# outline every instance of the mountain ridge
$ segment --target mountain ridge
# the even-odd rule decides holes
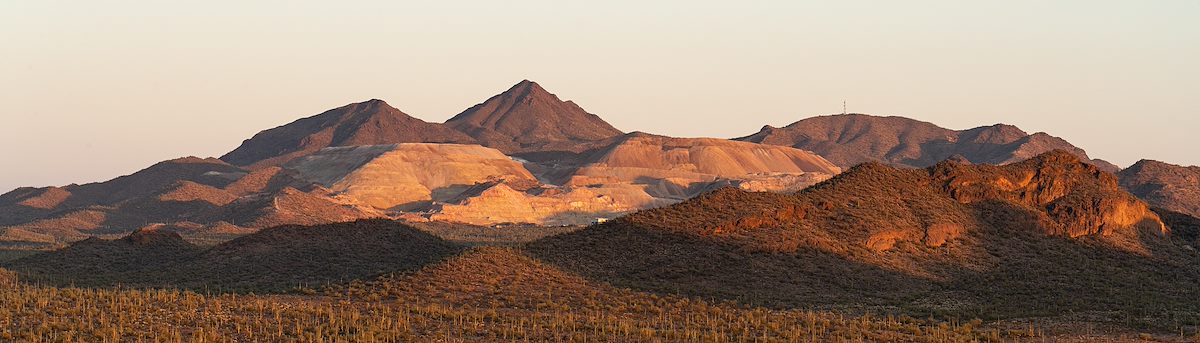
[[[280,165],[298,157],[332,146],[368,145],[402,143],[440,142],[445,143],[475,143],[474,139],[438,123],[431,123],[412,117],[381,100],[374,99],[339,107],[274,128],[262,131],[245,141],[237,148],[222,156],[221,159],[235,165],[257,168]]]
[[[912,167],[927,167],[955,155],[962,156],[973,163],[1002,164],[1025,160],[1043,152],[1058,149],[1066,150],[1110,172],[1116,172],[1120,168],[1105,161],[1092,159],[1081,149],[1060,138],[1041,132],[1030,134],[1012,125],[997,124],[964,130],[952,130],[927,122],[900,116],[878,116],[863,114],[839,114],[809,117],[782,127],[765,126],[758,133],[733,139],[761,143],[791,146],[815,152],[843,167],[849,167],[862,162],[877,161]]]
[[[1143,159],[1118,173],[1122,187],[1145,200],[1154,206],[1200,218],[1200,167],[1176,165],[1158,161]]]

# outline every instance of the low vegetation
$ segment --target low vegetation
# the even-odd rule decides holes
[[[1042,325],[1024,322],[985,323],[979,320],[945,320],[895,316],[850,315],[826,311],[776,310],[727,302],[712,302],[684,297],[659,295],[605,286],[541,263],[517,249],[488,247],[471,249],[443,263],[432,264],[419,271],[307,291],[305,295],[204,294],[174,289],[154,289],[53,287],[19,283],[14,273],[0,269],[0,342],[174,342],[297,341],[402,342],[419,341],[442,342],[969,342],[1078,341],[1082,342],[1189,341],[1195,338],[1178,335],[1152,335],[1130,331],[1081,331],[1072,327],[1048,336]]]
[[[400,276],[328,290],[328,296],[302,296],[204,295],[187,291],[163,290],[57,288],[17,284],[0,273],[0,341],[41,342],[66,341],[118,342],[123,341],[153,342],[312,341],[395,342],[415,341],[535,342],[864,342],[887,341],[926,342],[990,342],[1039,334],[1035,331],[1012,332],[980,328],[981,322],[952,323],[901,317],[853,317],[824,312],[778,311],[646,294],[601,287],[537,264],[517,251],[487,249],[468,253],[447,264],[406,277]],[[413,286],[416,281],[442,280],[411,293],[394,287]],[[543,276],[559,278],[553,289],[530,278]],[[461,272],[467,267],[486,267],[477,278]],[[453,270],[464,276],[446,279],[435,279]],[[517,269],[525,275],[510,276]],[[502,266],[514,262],[514,268]]]

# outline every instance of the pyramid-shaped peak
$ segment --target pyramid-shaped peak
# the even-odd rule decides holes
[[[381,112],[385,112],[402,115],[407,117],[408,115],[396,108],[390,105],[386,101],[379,99],[371,99],[365,101],[352,103],[339,108],[321,113],[330,116],[343,116],[350,113],[368,111]]]
[[[548,100],[552,100],[556,102],[563,102],[563,100],[559,99],[556,95],[548,91],[536,82],[527,79],[521,81],[514,85],[504,92],[496,96],[498,97],[513,98],[539,98]]]
[[[520,151],[533,151],[549,145],[596,141],[623,134],[597,116],[586,111],[575,103],[562,100],[533,81],[522,80],[505,91],[469,108],[446,122],[448,126],[470,135],[485,145],[509,153]]]

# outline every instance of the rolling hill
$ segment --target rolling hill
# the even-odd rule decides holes
[[[309,226],[287,225],[270,228],[204,249],[187,243],[176,233],[159,229],[144,229],[117,240],[90,239],[75,243],[63,249],[25,257],[8,263],[5,267],[22,274],[22,279],[60,285],[103,286],[126,285],[145,287],[179,287],[197,289],[244,291],[289,291],[299,287],[318,287],[327,283],[337,283],[360,279],[369,279],[388,274],[413,270],[457,254],[461,247],[400,223],[384,220],[361,220],[341,223]]]

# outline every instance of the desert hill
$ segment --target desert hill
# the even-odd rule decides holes
[[[361,219],[384,217],[385,215],[365,205],[360,205],[353,201],[347,201],[337,198],[327,190],[318,188],[308,192],[288,187],[273,193],[264,193],[244,196],[224,206],[196,213],[186,220],[203,223],[217,223],[226,222],[247,228],[257,229],[289,224],[304,225],[314,225],[350,221]]]
[[[621,136],[605,146],[583,153],[578,161],[578,167],[571,169],[564,183],[570,185],[625,183],[643,184],[649,186],[650,193],[658,197],[684,199],[694,195],[709,183],[721,180],[741,180],[769,174],[786,175],[809,175],[807,186],[839,173],[841,169],[817,155],[797,149],[767,145],[708,138],[673,138],[636,132]]]
[[[1186,167],[1150,160],[1142,160],[1119,172],[1121,186],[1154,206],[1189,215],[1195,217],[1200,217],[1200,167],[1192,166]]]
[[[1085,160],[1090,160],[1085,151],[1057,137],[1042,133],[1029,134],[1014,126],[1001,124],[959,131],[946,129],[930,123],[897,116],[882,117],[860,114],[845,114],[807,118],[780,128],[765,125],[760,132],[735,140],[790,146],[812,151],[843,167],[848,167],[871,160],[908,167],[927,167],[943,160],[958,156],[973,163],[1002,164],[1022,161],[1044,152],[1057,149],[1065,150]],[[1090,161],[1107,172],[1116,172],[1120,168],[1101,160]]]
[[[299,159],[287,165],[288,169],[295,170],[300,178],[317,183],[337,193],[358,199],[362,203],[382,209],[405,207],[409,208],[433,201],[446,201],[478,183],[495,180],[537,182],[522,164],[494,149],[473,145],[408,143],[404,144],[327,148]]]
[[[57,187],[31,188],[20,188],[0,195],[0,226],[27,222],[50,213],[66,210],[84,208],[90,206],[109,206],[140,197],[150,196],[176,184],[185,181],[195,184],[213,187],[222,187],[245,175],[245,171],[213,158],[204,159],[193,157],[187,157],[160,162],[138,172],[103,182]]]
[[[482,144],[509,153],[545,150],[579,151],[575,144],[601,140],[623,133],[599,117],[586,111],[571,101],[563,101],[534,82],[525,79],[505,91],[456,115],[447,121],[446,125],[472,136]]]
[[[356,103],[337,108],[278,127],[260,132],[244,142],[240,146],[220,158],[235,165],[254,168],[276,166],[327,147],[339,146],[372,145],[419,142],[446,143],[474,143],[475,139],[437,123],[429,123],[408,115],[380,100],[375,99],[364,102]]]
[[[529,246],[533,255],[568,270],[622,287],[783,307],[879,307],[978,316],[1014,316],[1079,311],[1170,309],[1177,312],[1200,308],[1199,303],[1180,294],[1200,279],[1200,270],[1193,262],[1199,257],[1143,203],[1117,187],[1116,178],[1064,151],[1052,151],[1023,162],[1002,166],[968,165],[947,161],[926,169],[896,168],[877,163],[866,163],[796,194],[757,193],[725,188],[677,204],[640,212],[576,232],[546,238]]]
[[[482,225],[502,223],[526,223],[547,225],[586,224],[600,218],[609,218],[636,210],[678,202],[717,184],[733,184],[773,191],[796,190],[828,178],[841,170],[816,155],[792,148],[716,139],[681,139],[636,133],[604,140],[607,145],[581,153],[568,161],[534,162],[507,156],[495,149],[471,145],[415,143],[327,148],[284,165],[296,178],[326,187],[336,196],[389,213],[405,212],[404,217]],[[537,170],[536,176],[525,167]]]
[[[31,256],[13,262],[7,267],[19,272],[34,280],[67,284],[76,283],[81,286],[92,286],[123,282],[125,280],[140,280],[144,278],[141,273],[160,269],[193,258],[201,249],[185,241],[178,233],[152,228],[137,230],[126,237],[114,240],[106,240],[95,237],[80,241],[62,249]]]
[[[287,289],[298,286],[316,287],[328,283],[375,277],[381,275],[412,270],[459,253],[460,247],[403,224],[386,220],[362,220],[350,222],[310,226],[290,225],[271,228],[218,245],[174,268],[188,273],[178,276],[181,284],[242,289]]]
[[[549,224],[587,224],[596,218],[611,218],[634,210],[657,207],[681,201],[719,185],[731,185],[747,189],[767,191],[795,191],[824,180],[841,170],[819,156],[792,148],[708,138],[674,138],[635,132],[591,143],[598,147],[564,158],[525,163],[544,184],[533,188],[513,187],[510,182],[497,182],[481,184],[458,199],[438,204],[431,219],[483,224],[507,221]]]
[[[440,263],[429,265],[415,272],[329,287],[324,293],[337,301],[373,303],[435,304],[468,311],[477,310],[488,312],[501,307],[500,313],[533,314],[551,313],[554,322],[546,332],[532,341],[569,340],[587,329],[599,341],[622,342],[668,342],[693,341],[700,337],[715,341],[737,341],[748,332],[756,332],[754,337],[767,342],[833,341],[916,342],[935,340],[968,341],[985,336],[968,330],[921,328],[922,324],[896,322],[886,330],[856,330],[864,321],[838,314],[797,310],[769,311],[770,316],[764,316],[765,310],[732,303],[712,302],[702,299],[658,295],[624,289],[587,279],[540,261],[519,249],[478,246]],[[920,332],[937,331],[937,338],[928,339]],[[505,339],[501,336],[481,341],[499,341]],[[808,329],[822,326],[824,330]]]
[[[179,234],[160,228],[142,229],[122,239],[110,241],[94,238],[75,243],[66,248],[23,258],[4,266],[21,274],[23,279],[66,285],[106,286],[119,284],[137,286],[249,291],[254,290],[286,291],[299,287],[317,287],[327,283],[338,283],[358,279],[368,279],[388,274],[409,271],[440,261],[459,252],[458,246],[403,224],[385,220],[362,220],[342,223],[311,226],[289,225],[270,228],[204,249],[188,244]]]
[[[52,246],[95,237],[122,236],[137,229],[156,223],[203,227],[231,223],[243,226],[237,229],[225,228],[219,231],[238,232],[284,224],[318,224],[383,216],[371,208],[339,199],[326,189],[295,177],[295,172],[273,167],[247,171],[214,158],[205,159],[189,157],[161,162],[138,172],[103,182],[55,187],[18,189],[0,196],[0,241]]]

